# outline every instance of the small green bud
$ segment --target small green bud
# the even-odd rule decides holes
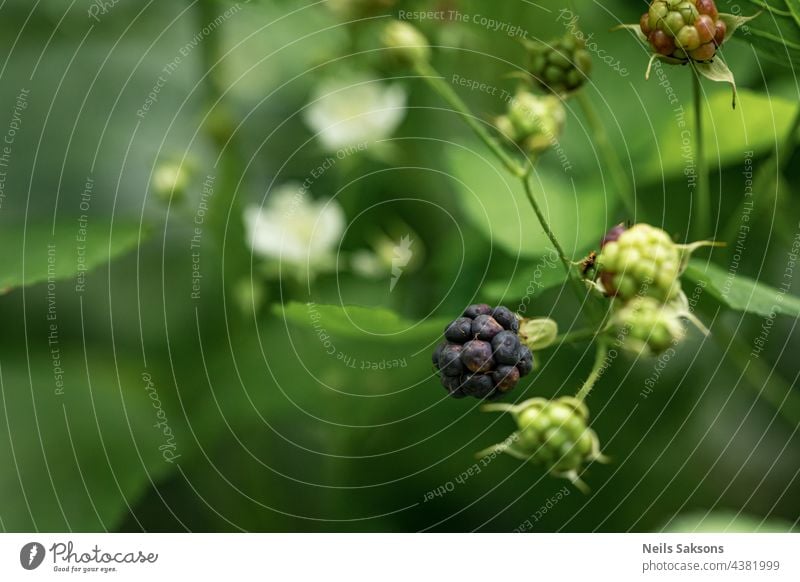
[[[389,49],[393,58],[399,63],[406,66],[429,61],[431,52],[429,43],[425,36],[414,26],[406,22],[392,21],[385,26],[381,35],[382,44]]]
[[[155,195],[162,201],[167,202],[171,200],[176,201],[180,201],[185,197],[189,184],[191,172],[188,163],[182,163],[167,161],[158,163],[153,173],[152,180],[152,188]]]
[[[553,319],[545,318],[527,319],[523,318],[520,324],[519,332],[520,340],[533,351],[540,350],[552,345],[558,334],[558,325]]]

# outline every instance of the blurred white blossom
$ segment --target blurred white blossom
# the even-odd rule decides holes
[[[250,206],[245,210],[244,219],[249,244],[256,255],[279,262],[283,268],[294,270],[299,274],[308,273],[310,277],[317,272],[333,270],[335,266],[335,250],[341,240],[346,225],[344,211],[335,200],[314,201],[299,183],[288,183],[273,189],[268,195],[264,207]]]
[[[405,89],[398,84],[387,84],[371,77],[351,77],[326,80],[319,85],[314,92],[311,104],[305,111],[304,119],[308,126],[314,131],[322,144],[327,150],[334,151],[371,143],[391,136],[405,117],[405,108],[407,96]]]

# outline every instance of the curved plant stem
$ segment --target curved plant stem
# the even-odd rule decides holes
[[[543,230],[558,254],[565,269],[568,275],[574,275],[574,271],[573,266],[567,257],[563,249],[548,222],[540,206],[536,200],[534,195],[530,175],[522,179],[526,195],[532,207]]]
[[[582,304],[586,298],[587,291],[576,270],[575,266],[569,260],[534,195],[531,180],[531,169],[535,161],[534,159],[529,160],[527,165],[523,166],[508,154],[497,140],[477,121],[469,108],[432,65],[426,62],[417,62],[414,70],[455,110],[460,113],[465,122],[486,145],[511,173],[521,180],[527,197],[544,232],[558,254],[575,293],[578,299]],[[594,304],[591,306],[591,318],[599,321]],[[625,191],[629,192],[626,185]]]
[[[608,351],[607,341],[601,338],[597,343],[595,358],[592,370],[589,376],[575,397],[580,400],[585,400],[593,388],[600,376],[603,369]]]
[[[695,129],[694,133],[695,145],[695,158],[697,170],[696,198],[697,204],[697,210],[694,215],[693,231],[697,237],[703,237],[704,231],[711,227],[711,200],[708,163],[705,154],[705,145],[703,135],[703,105],[700,76],[698,72],[693,69],[693,93]]]
[[[576,92],[576,98],[583,111],[592,132],[595,143],[611,176],[612,183],[631,218],[635,218],[636,212],[635,196],[633,194],[633,188],[616,150],[611,143],[604,125],[585,89]]]
[[[465,122],[505,166],[511,173],[520,178],[527,174],[527,170],[509,155],[495,138],[490,135],[483,125],[477,121],[469,108],[452,88],[436,70],[433,66],[426,62],[418,62],[415,66],[416,72],[455,110],[460,113]]]
[[[564,344],[578,343],[582,341],[594,339],[600,333],[598,330],[590,328],[584,328],[557,336],[551,345],[555,347]]]

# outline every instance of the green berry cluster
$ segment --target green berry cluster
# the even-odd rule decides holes
[[[670,304],[665,304],[651,297],[637,297],[624,304],[612,315],[612,323],[616,329],[621,346],[630,351],[645,355],[659,355],[678,342],[685,336],[685,330],[680,313]]]
[[[560,99],[553,95],[538,96],[522,88],[509,103],[507,114],[499,117],[495,121],[497,128],[509,139],[520,146],[524,151],[536,154],[546,151],[562,133],[566,120],[566,112]]]
[[[725,21],[720,18],[714,0],[654,0],[650,5],[648,12],[644,13],[640,20],[641,31],[647,38],[654,51],[662,55],[686,61],[708,62],[714,58],[717,50],[725,40],[727,29]]]
[[[571,93],[579,89],[587,80],[592,68],[591,54],[586,50],[584,41],[578,38],[573,34],[568,34],[548,44],[542,43],[531,43],[527,45],[529,56],[528,70],[535,80],[545,89],[550,92],[561,95]]]
[[[599,442],[596,433],[588,427],[589,412],[583,401],[573,397],[562,397],[557,399],[531,398],[517,405],[493,404],[484,406],[484,410],[511,412],[519,429],[504,441],[479,453],[479,457],[498,452],[504,452],[516,458],[545,467],[552,475],[569,478],[577,487],[586,490],[578,475],[589,462],[606,460],[599,450]]]
[[[620,232],[616,229],[612,230],[613,236],[606,235],[598,261],[601,282],[606,293],[627,300],[639,296],[648,296],[665,302],[676,298],[681,290],[679,278],[681,270],[682,252],[665,231],[644,223],[640,223]]]
[[[526,401],[516,416],[518,426],[519,448],[529,454],[532,462],[545,466],[553,473],[562,474],[577,472],[586,464],[599,456],[597,435],[587,426],[589,413],[584,403],[572,397],[563,397],[555,400],[536,398]]]

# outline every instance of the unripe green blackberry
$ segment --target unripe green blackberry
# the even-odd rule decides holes
[[[492,399],[498,398],[515,387],[519,379],[532,372],[533,360],[531,350],[520,342],[518,317],[510,310],[502,306],[493,308],[485,304],[476,304],[468,307],[461,316],[447,325],[444,331],[445,341],[437,346],[433,354],[432,361],[439,373],[441,382],[451,396],[458,398],[469,396]]]
[[[400,65],[407,66],[427,62],[430,58],[431,50],[427,38],[415,27],[407,22],[397,21],[392,21],[385,25],[381,34],[381,42],[389,51],[392,58]]]
[[[717,49],[724,42],[727,30],[725,21],[720,18],[714,0],[654,0],[650,5],[649,10],[640,18],[640,27],[654,51],[662,55],[686,61],[707,62],[713,60]]]
[[[519,429],[502,443],[483,451],[478,455],[484,455],[496,451],[505,452],[515,457],[544,467],[553,475],[570,478],[576,485],[582,485],[577,477],[587,463],[604,458],[599,450],[599,443],[596,433],[588,427],[589,414],[586,405],[582,401],[572,397],[563,397],[553,400],[548,400],[541,398],[533,398],[516,405],[491,404],[484,407],[485,410],[505,411],[512,413]]]
[[[563,37],[555,40],[548,44],[535,42],[526,43],[529,55],[528,70],[535,80],[546,90],[561,95],[576,91],[585,83],[591,72],[592,64],[591,55],[585,48],[585,42],[572,34],[568,34]]]
[[[638,354],[647,355],[659,355],[673,345],[679,342],[685,336],[685,330],[681,316],[675,308],[650,297],[638,297],[629,301],[614,313],[612,320],[612,324],[616,330],[615,335],[620,341],[621,347]]]
[[[558,140],[563,130],[566,120],[566,112],[560,99],[554,95],[539,96],[521,89],[510,102],[507,113],[496,120],[497,127],[506,137],[518,145],[525,151],[538,154],[547,150]]]
[[[681,291],[679,277],[681,271],[682,255],[681,248],[673,242],[665,231],[647,224],[639,223],[621,232],[615,227],[616,240],[606,240],[596,262],[600,271],[600,280],[606,293],[627,300],[637,296],[650,296],[665,302],[675,298]]]

